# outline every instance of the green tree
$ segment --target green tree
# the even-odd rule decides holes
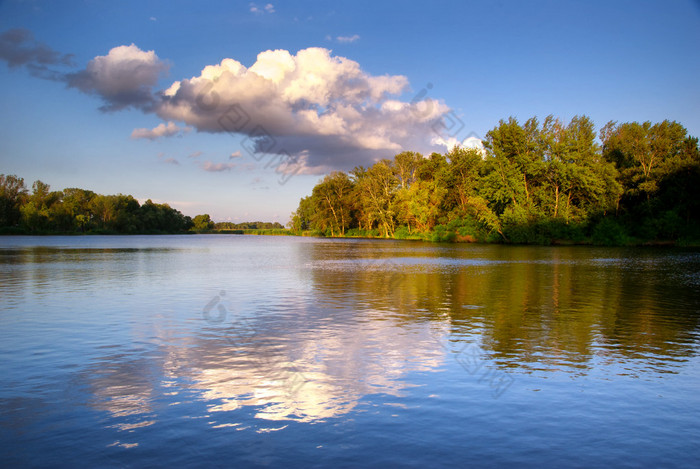
[[[403,191],[400,197],[405,198],[406,209],[402,217],[404,222],[409,226],[414,225],[420,232],[429,232],[436,225],[440,212],[441,205],[447,191],[447,189],[441,186],[437,180],[433,180],[429,181],[419,180]]]
[[[492,168],[496,174],[492,183],[500,186],[500,190],[491,191],[503,211],[508,205],[529,207],[533,186],[542,173],[542,153],[540,148],[539,127],[537,119],[533,117],[526,122],[525,126],[520,126],[516,118],[510,117],[507,122],[501,120],[498,126],[487,133],[483,143],[492,158]]]
[[[61,204],[62,192],[51,192],[49,185],[37,179],[32,186],[33,192],[27,199],[20,209],[22,222],[26,229],[32,232],[40,232],[59,228],[56,223],[57,219],[56,214],[60,212],[53,206]]]
[[[322,181],[315,186],[312,192],[311,200],[313,201],[314,211],[312,218],[315,227],[322,231],[330,231],[331,236],[340,235],[344,235],[346,228],[350,225],[351,199],[353,188],[353,184],[347,174],[343,172],[336,171],[324,177]]]
[[[192,230],[202,232],[211,230],[214,228],[214,224],[209,215],[210,214],[201,214],[194,217],[193,221],[193,225]]]
[[[313,202],[310,195],[306,197],[302,198],[297,209],[292,214],[289,224],[289,228],[293,231],[299,233],[311,229],[311,224],[314,211]]]
[[[400,186],[403,189],[409,188],[416,179],[417,177],[416,173],[421,164],[423,157],[420,153],[406,151],[395,155],[393,163],[393,169],[394,175]]]
[[[380,160],[362,174],[355,172],[356,181],[359,191],[359,197],[362,211],[368,223],[368,229],[377,226],[382,234],[386,237],[392,236],[395,226],[393,207],[393,198],[398,184],[392,168],[392,162],[388,160]]]
[[[596,137],[593,122],[587,116],[575,116],[566,127],[558,120],[546,120],[541,133],[546,157],[545,164],[545,176],[548,188],[544,191],[543,204],[547,209],[545,213],[554,218],[562,217],[567,223],[571,221],[584,221],[592,214],[607,211],[614,208],[622,188],[616,181],[617,173],[613,165],[605,161],[601,155],[600,148],[595,141]]]
[[[0,174],[0,227],[9,227],[18,225],[21,218],[21,206],[27,197],[27,191],[23,179],[13,175],[8,175]]]
[[[72,218],[72,228],[77,231],[82,232],[89,231],[92,227],[93,214],[90,210],[91,202],[96,195],[93,191],[76,188],[68,188],[63,190],[63,205]]]
[[[471,210],[471,200],[478,195],[478,190],[480,182],[480,174],[483,170],[485,164],[481,150],[473,148],[463,148],[455,147],[446,155],[449,162],[448,170],[445,173],[444,185],[449,189],[451,199],[447,208],[453,211],[456,218],[461,218],[466,216]]]

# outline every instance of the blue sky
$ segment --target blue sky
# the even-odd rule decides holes
[[[207,212],[217,221],[275,220],[283,223],[322,175],[334,169],[347,170],[405,150],[446,151],[446,145],[484,134],[502,119],[556,116],[566,120],[585,113],[600,127],[609,122],[678,120],[694,136],[700,136],[700,3],[692,1],[464,1],[444,2],[354,1],[255,2],[109,1],[56,2],[6,0],[0,4],[0,163],[0,173],[23,176],[28,185],[38,178],[55,188],[82,187],[104,194],[123,193],[170,204],[189,216]]]

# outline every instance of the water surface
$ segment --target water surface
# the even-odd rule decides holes
[[[437,467],[469,466],[478,467],[694,467],[700,459],[700,254],[694,250],[443,245],[395,241],[208,235],[204,236],[0,237],[0,450],[3,466],[146,466]]]

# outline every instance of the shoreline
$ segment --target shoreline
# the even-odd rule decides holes
[[[662,248],[700,248],[700,240],[658,240],[646,241],[640,240],[622,244],[596,244],[591,239],[579,240],[553,239],[548,243],[535,243],[497,242],[481,241],[469,236],[463,236],[457,235],[453,240],[433,240],[422,237],[409,237],[405,238],[374,236],[357,236],[353,235],[333,236],[318,235],[307,232],[299,233],[290,231],[270,233],[265,230],[213,230],[198,232],[193,231],[169,233],[132,233],[104,232],[100,233],[90,232],[85,233],[65,232],[33,233],[0,233],[0,239],[13,236],[34,237],[67,236],[71,237],[86,236],[118,236],[122,237],[143,236],[216,235],[261,236],[301,237],[323,239],[346,239],[400,241],[407,241],[434,244],[464,244],[487,245],[520,246],[559,246],[564,247],[571,246],[594,247],[639,247]]]

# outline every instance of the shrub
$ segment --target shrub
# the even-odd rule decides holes
[[[615,219],[609,218],[603,218],[593,229],[592,240],[595,245],[617,246],[629,243],[629,238],[623,228]]]
[[[449,231],[449,228],[445,225],[437,225],[434,230],[431,236],[430,240],[434,242],[454,242],[457,233]]]
[[[394,238],[397,239],[408,239],[411,235],[409,228],[406,226],[399,226],[394,232]]]

